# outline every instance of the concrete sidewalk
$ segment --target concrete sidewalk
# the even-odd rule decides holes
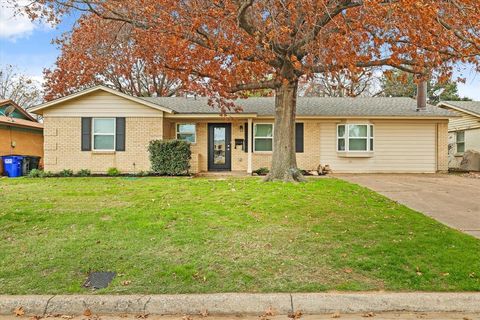
[[[416,320],[420,319],[433,320],[480,320],[480,313],[420,313],[393,312],[389,313],[360,313],[354,314],[334,313],[314,315],[302,315],[299,320],[324,320],[328,319],[353,320],[363,320],[367,318],[371,318],[377,320]],[[264,314],[252,316],[238,315],[233,316],[191,315],[164,316],[152,315],[123,315],[119,316],[105,315],[101,315],[93,314],[90,319],[101,320],[137,320],[144,317],[150,320],[229,320],[233,319],[242,320],[284,320],[293,319],[285,315],[270,315]],[[8,316],[0,316],[0,320],[16,320],[23,319],[12,315]],[[68,317],[68,320],[87,320],[89,317],[82,316]],[[49,315],[48,318],[65,320],[65,315]]]
[[[213,294],[159,295],[72,295],[50,296],[0,296],[0,315],[12,315],[16,308],[22,307],[26,315],[38,315],[59,314],[82,315],[87,308],[94,314],[139,314],[166,315],[199,314],[207,310],[209,314],[218,315],[261,315],[268,309],[274,310],[275,314],[286,314],[298,312],[315,315],[339,312],[343,313],[386,312],[453,312],[480,313],[480,293],[401,293],[367,292],[365,293],[296,293],[292,294],[284,293],[260,294],[236,293]]]

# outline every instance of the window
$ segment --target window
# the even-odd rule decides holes
[[[176,139],[186,141],[192,143],[196,143],[196,125],[194,124],[177,124],[176,127]]]
[[[342,152],[349,151],[356,152],[360,152],[373,151],[373,147],[374,131],[373,125],[361,124],[342,124],[337,126],[337,151]]]
[[[459,153],[464,153],[465,151],[465,131],[459,131],[457,132],[456,133],[456,152]]]
[[[115,118],[93,118],[93,133],[92,137],[93,141],[93,150],[106,151],[115,151],[115,137],[116,123]]]
[[[254,124],[254,151],[259,152],[267,152],[273,150],[273,124]]]

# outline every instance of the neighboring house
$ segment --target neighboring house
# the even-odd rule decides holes
[[[96,173],[105,173],[109,167],[115,167],[124,172],[134,172],[151,169],[147,147],[152,139],[182,139],[192,143],[191,172],[227,170],[251,173],[255,169],[270,166],[273,142],[274,98],[252,98],[236,101],[243,108],[243,112],[226,114],[223,118],[218,111],[209,106],[206,98],[139,98],[130,96],[102,86],[98,86],[36,107],[31,111],[44,117],[45,133],[45,169],[52,171],[87,168]],[[448,119],[454,114],[433,106],[416,112],[417,103],[411,98],[297,98],[296,138],[297,158],[299,169],[316,170],[319,164],[329,164],[334,172],[407,172],[428,173],[447,170],[447,135]]]
[[[464,156],[465,152],[469,150],[473,151],[480,152],[480,101],[443,101],[438,104],[438,107],[454,112],[461,117],[452,118],[449,123],[449,168],[459,168]]]
[[[26,155],[43,157],[43,125],[40,123],[22,108],[10,100],[0,100],[0,156],[7,155]],[[0,160],[0,175],[3,175],[3,167]]]

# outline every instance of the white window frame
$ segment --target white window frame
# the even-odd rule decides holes
[[[175,139],[188,142],[192,144],[196,144],[196,140],[197,134],[196,135],[197,124],[195,123],[190,123],[180,122],[175,124],[176,133],[175,135]],[[178,131],[179,125],[193,125],[194,127],[194,131],[192,132],[180,132]],[[178,136],[180,134],[193,134],[194,138],[194,140],[193,142],[187,141],[189,140],[179,139]]]
[[[254,123],[253,128],[253,151],[256,153],[272,153],[273,151],[274,146],[273,142],[274,136],[274,124],[272,123]],[[256,148],[256,139],[271,139],[272,141],[272,150],[270,151],[257,151]],[[270,137],[256,137],[256,129],[257,125],[271,125],[272,127],[272,136]]]
[[[460,130],[455,132],[455,148],[456,154],[464,154],[465,152],[465,130]],[[459,143],[463,144],[464,148],[464,151],[458,151],[458,145]],[[458,138],[458,134],[462,132],[463,134],[463,141],[459,141]]]
[[[369,123],[341,123],[337,124],[336,131],[336,148],[337,152],[344,153],[348,152],[349,153],[370,153],[374,151],[374,135],[371,133],[375,131],[373,124]],[[349,126],[367,126],[367,137],[349,137]],[[350,150],[349,145],[349,139],[364,139],[368,142],[366,143],[367,149],[365,150]],[[340,138],[345,140],[345,150],[339,150],[339,142]],[[345,132],[343,137],[338,135],[340,126],[345,126]]]
[[[115,151],[116,149],[116,118],[104,118],[99,117],[95,118],[92,118],[92,150],[95,151]],[[99,135],[109,136],[113,135],[114,139],[113,140],[113,149],[96,149],[95,146],[95,136],[101,136]],[[95,133],[95,121],[98,120],[112,120],[113,122],[113,134],[111,133]]]

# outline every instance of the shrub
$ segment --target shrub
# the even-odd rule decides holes
[[[74,174],[73,170],[69,169],[62,169],[64,170],[60,171],[58,175],[61,177],[70,177],[74,176]]]
[[[178,140],[155,140],[151,141],[148,149],[150,154],[150,159],[153,172],[162,175],[176,176],[189,174],[188,173],[190,166],[191,152],[190,143]]]
[[[43,172],[45,171],[37,169],[33,169],[29,172],[28,177],[33,178],[43,178],[45,173]]]
[[[112,167],[107,170],[107,175],[110,176],[117,176],[121,174],[120,170],[116,169],[118,168]]]
[[[86,177],[91,176],[91,171],[88,169],[82,169],[77,172],[77,176],[82,177]]]
[[[259,169],[252,171],[258,175],[267,175],[269,173],[269,169],[265,167],[263,167],[259,168]]]

